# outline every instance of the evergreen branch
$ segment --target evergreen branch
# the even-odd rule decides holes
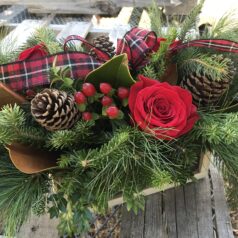
[[[183,23],[182,23],[180,32],[178,36],[178,37],[181,41],[185,40],[186,36],[190,29],[191,29],[196,26],[195,25],[197,21],[197,18],[200,13],[202,8],[205,1],[206,0],[201,0],[199,4],[193,8],[191,12],[186,17],[186,18]]]
[[[222,143],[223,144],[227,145],[227,146],[238,142],[238,113],[203,113],[205,114],[200,113],[201,117],[201,118],[195,125],[191,136],[197,138],[195,139],[202,138],[204,144],[208,143],[211,145],[218,145]]]
[[[168,60],[167,54],[170,46],[172,42],[176,39],[177,33],[177,32],[176,28],[170,27],[166,37],[166,41],[161,41],[160,46],[157,52],[154,52],[151,56],[151,62],[152,66],[150,67],[154,66],[154,72],[157,72],[157,77],[154,78],[159,78],[163,75],[164,75],[166,68],[167,68]]]
[[[6,145],[6,144],[10,144],[15,141],[21,142],[22,143],[33,144],[39,147],[45,144],[45,139],[47,132],[41,128],[33,127],[27,124],[27,117],[25,113],[19,106],[15,104],[14,106],[8,105],[4,106],[0,112],[0,143]]]
[[[142,71],[142,74],[146,77],[150,78],[155,79],[157,78],[157,74],[154,68],[154,66],[149,64],[150,65],[145,66]]]
[[[184,50],[177,56],[178,68],[179,71],[181,75],[188,74],[192,72],[196,72],[197,75],[205,75],[210,76],[210,78],[216,81],[220,81],[226,79],[231,80],[231,71],[230,73],[232,63],[231,59],[227,58],[226,59],[223,55],[219,55],[213,54],[214,55],[207,54],[203,54],[196,50],[192,49],[187,49],[189,50]]]
[[[162,27],[162,18],[161,9],[160,11],[159,6],[155,0],[153,0],[153,2],[150,8],[149,9],[149,15],[151,23],[151,30],[155,32],[157,35],[158,36],[163,36]]]
[[[19,229],[22,224],[27,220],[30,215],[32,206],[44,196],[46,191],[46,187],[48,187],[48,180],[47,176],[43,174],[31,175],[24,174],[18,171],[12,164],[8,159],[1,158],[0,163],[0,206],[1,214],[4,218],[3,223],[4,227],[5,235],[9,237],[13,237]]]
[[[92,133],[92,128],[95,124],[95,122],[91,121],[90,122],[86,122],[79,120],[76,124],[73,129],[69,130],[63,130],[57,131],[52,133],[49,139],[49,146],[55,149],[68,149],[77,147],[77,146],[81,147],[86,144],[85,143],[89,142],[89,139],[92,140],[93,132]]]
[[[226,13],[218,20],[218,21],[214,23],[207,36],[209,38],[216,38],[232,40],[237,41],[238,35],[238,20],[236,16],[236,12],[235,11],[231,12],[230,11]]]
[[[1,26],[0,31],[0,64],[3,64],[11,62],[16,60],[18,57],[20,50],[17,46],[16,43],[17,42],[16,38],[15,38],[8,36],[7,36],[11,30],[9,27],[5,26]]]
[[[50,54],[53,54],[62,51],[62,45],[56,40],[56,36],[55,32],[51,29],[46,27],[40,27],[42,28],[38,28],[34,33],[27,41],[22,47],[22,50],[32,47],[43,42]]]

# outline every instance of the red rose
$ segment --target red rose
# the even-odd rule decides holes
[[[19,58],[18,56],[18,60],[22,60],[20,61],[27,60],[31,60],[35,59],[48,55],[48,53],[44,44],[41,44],[37,45],[33,47],[27,49],[20,53]]]
[[[135,122],[141,129],[153,134],[160,139],[170,140],[178,137],[186,133],[192,129],[195,123],[199,118],[196,110],[196,106],[192,104],[192,97],[190,92],[178,86],[173,86],[165,82],[161,83],[155,80],[149,79],[139,74],[139,81],[134,84],[130,89],[129,102],[129,107],[132,117]]]

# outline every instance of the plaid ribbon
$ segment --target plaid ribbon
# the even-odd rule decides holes
[[[191,47],[195,47],[210,48],[218,51],[225,52],[238,53],[238,42],[230,41],[231,40],[213,39],[202,39],[198,40],[194,40],[177,45],[169,50],[175,53],[177,51],[181,49]]]
[[[96,59],[86,53],[72,52],[67,53],[60,53],[41,58],[35,60],[27,61],[17,61],[12,63],[6,64],[0,66],[0,81],[5,84],[10,88],[15,91],[20,91],[25,89],[32,88],[39,86],[50,85],[50,70],[56,57],[57,57],[56,66],[68,66],[70,70],[70,76],[74,79],[81,79],[85,78],[88,73],[93,70],[100,66],[103,62]]]
[[[128,53],[127,54],[130,66],[133,70],[137,71],[148,63],[147,55],[150,53],[157,43],[157,37],[155,33],[156,32],[146,30],[144,29],[137,28],[133,28],[128,32],[127,32],[123,38],[118,40],[116,54]]]

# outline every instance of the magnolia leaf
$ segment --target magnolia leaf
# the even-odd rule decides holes
[[[117,88],[121,86],[128,87],[135,83],[135,82],[131,75],[129,70],[128,63],[127,54],[120,54],[122,55],[115,56],[104,64],[98,68],[89,73],[84,81],[92,83],[94,86],[98,88],[100,83],[105,82],[110,83],[113,88]]]

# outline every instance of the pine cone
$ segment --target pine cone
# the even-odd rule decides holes
[[[100,49],[105,52],[111,57],[113,57],[115,53],[114,50],[115,52],[115,47],[113,46],[113,42],[110,41],[108,36],[102,35],[98,37],[93,39],[93,43],[95,47],[98,47],[96,48]],[[89,53],[91,55],[95,57],[97,57],[97,56],[93,48],[92,48]]]
[[[66,92],[55,89],[44,89],[43,91],[37,94],[31,102],[31,112],[36,121],[48,130],[51,131],[61,130],[71,128],[79,118],[80,114],[75,103],[73,95],[68,95]]]
[[[189,74],[185,75],[183,75],[183,77],[181,81],[181,86],[191,92],[193,97],[193,103],[197,105],[205,106],[209,105],[213,105],[218,102],[221,97],[228,89],[233,77],[234,77],[235,71],[233,64],[231,64],[229,73],[230,71],[229,77],[223,79],[219,81],[214,80],[211,76],[207,75],[203,72],[199,73],[193,72]]]

